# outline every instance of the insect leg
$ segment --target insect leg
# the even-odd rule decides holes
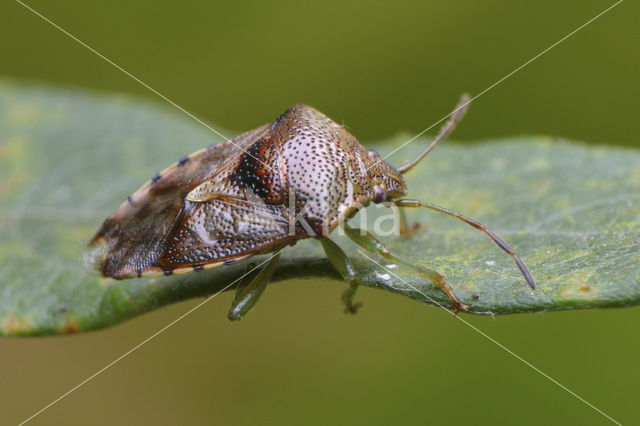
[[[379,256],[412,269],[427,278],[436,286],[442,289],[448,296],[456,312],[469,309],[466,305],[462,304],[453,291],[453,290],[444,280],[444,276],[437,271],[419,265],[394,255],[388,250],[384,244],[379,241],[370,233],[364,230],[350,227],[344,223],[344,228],[347,235],[357,244],[369,251]]]
[[[358,286],[358,282],[357,275],[353,266],[345,252],[334,242],[328,238],[323,238],[320,241],[327,256],[333,265],[349,286],[349,287],[343,294],[342,299],[345,306],[345,312],[355,314],[362,305],[361,302],[355,303],[352,301]]]
[[[236,303],[240,300],[242,292],[246,289],[251,282],[253,277],[252,276],[256,267],[256,262],[249,262],[245,267],[243,277],[239,282],[236,289],[236,293],[234,299],[234,303]]]
[[[402,209],[398,209],[399,213],[399,229],[400,235],[405,236],[409,236],[412,234],[412,230],[409,227],[407,223],[407,219],[405,211]]]
[[[276,265],[279,259],[279,253],[273,256],[251,281],[248,285],[243,285],[242,281],[240,284],[228,315],[229,320],[239,320],[251,310],[263,292],[271,278]]]
[[[485,226],[485,225],[447,209],[439,206],[417,200],[411,200],[405,199],[394,201],[394,203],[400,207],[422,207],[434,210],[443,213],[461,220],[488,235],[494,243],[512,257],[529,285],[533,289],[535,289],[535,282],[529,270],[522,260],[518,257],[513,249],[503,240]]]
[[[414,232],[423,230],[427,229],[425,225],[418,223],[414,223],[410,225],[408,224],[406,214],[403,208],[398,208],[399,216],[399,232],[401,236],[407,237],[412,236]]]

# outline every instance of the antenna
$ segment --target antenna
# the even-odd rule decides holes
[[[416,159],[405,165],[398,168],[397,169],[399,173],[404,174],[410,170],[416,165],[434,149],[437,144],[453,131],[456,125],[463,117],[471,100],[470,96],[466,93],[462,95],[460,100],[453,112],[449,114],[450,118],[448,122],[442,127],[439,133],[431,143]]]

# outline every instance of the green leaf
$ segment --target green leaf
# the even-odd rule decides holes
[[[164,305],[189,298],[206,296],[221,290],[244,272],[243,264],[180,276],[114,281],[87,272],[79,261],[84,247],[106,216],[142,183],[164,167],[192,151],[221,140],[204,127],[168,107],[123,97],[25,86],[0,81],[0,311],[0,335],[43,335],[88,330],[108,326]],[[429,227],[409,238],[382,237],[389,248],[405,258],[443,272],[459,297],[475,313],[506,313],[631,305],[640,302],[640,154],[634,150],[591,147],[550,138],[535,137],[483,142],[466,146],[445,142],[408,176],[409,196],[442,205],[483,222],[510,243],[529,266],[538,283],[537,291],[529,290],[513,261],[483,234],[455,219],[426,210],[409,211],[410,218]],[[418,300],[450,306],[446,295],[418,275],[401,267],[385,271],[357,252],[358,248],[342,236],[332,236],[347,250],[364,285],[393,292]],[[307,240],[284,252],[273,281],[295,278],[330,278],[346,288],[325,257],[317,241]],[[417,154],[427,141],[418,139],[388,159],[398,165]],[[375,145],[380,153],[390,152],[408,138],[398,138]],[[366,210],[370,224],[383,212],[374,206]],[[366,291],[355,296],[366,303]],[[336,299],[336,316],[341,314],[340,302]]]

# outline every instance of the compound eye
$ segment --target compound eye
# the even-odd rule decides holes
[[[379,186],[374,186],[373,191],[373,199],[374,203],[378,204],[383,202],[386,198],[386,192]]]

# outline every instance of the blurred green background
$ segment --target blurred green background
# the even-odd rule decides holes
[[[355,317],[343,315],[339,299],[343,287],[334,283],[310,281],[270,286],[255,310],[239,324],[225,320],[232,293],[219,296],[39,416],[33,424],[178,424],[607,424],[608,420],[444,311],[366,288],[358,293],[366,307]],[[410,137],[449,113],[463,90],[477,94],[609,6],[614,2],[502,1],[289,2],[121,1],[98,2],[30,0],[29,5],[195,115],[234,134],[270,121],[292,103],[306,102],[346,125],[367,145],[401,132]],[[593,143],[639,146],[637,114],[640,96],[639,5],[627,0],[478,99],[454,138],[460,142],[523,134],[550,134]],[[640,320],[640,309],[549,313],[488,318],[465,315],[464,318],[623,424],[637,422],[638,342],[633,331]],[[162,309],[104,331],[62,338],[0,339],[0,416],[5,424],[21,421],[198,303],[190,301]],[[0,9],[0,75],[52,84],[130,93],[165,102],[16,2],[4,2]]]

